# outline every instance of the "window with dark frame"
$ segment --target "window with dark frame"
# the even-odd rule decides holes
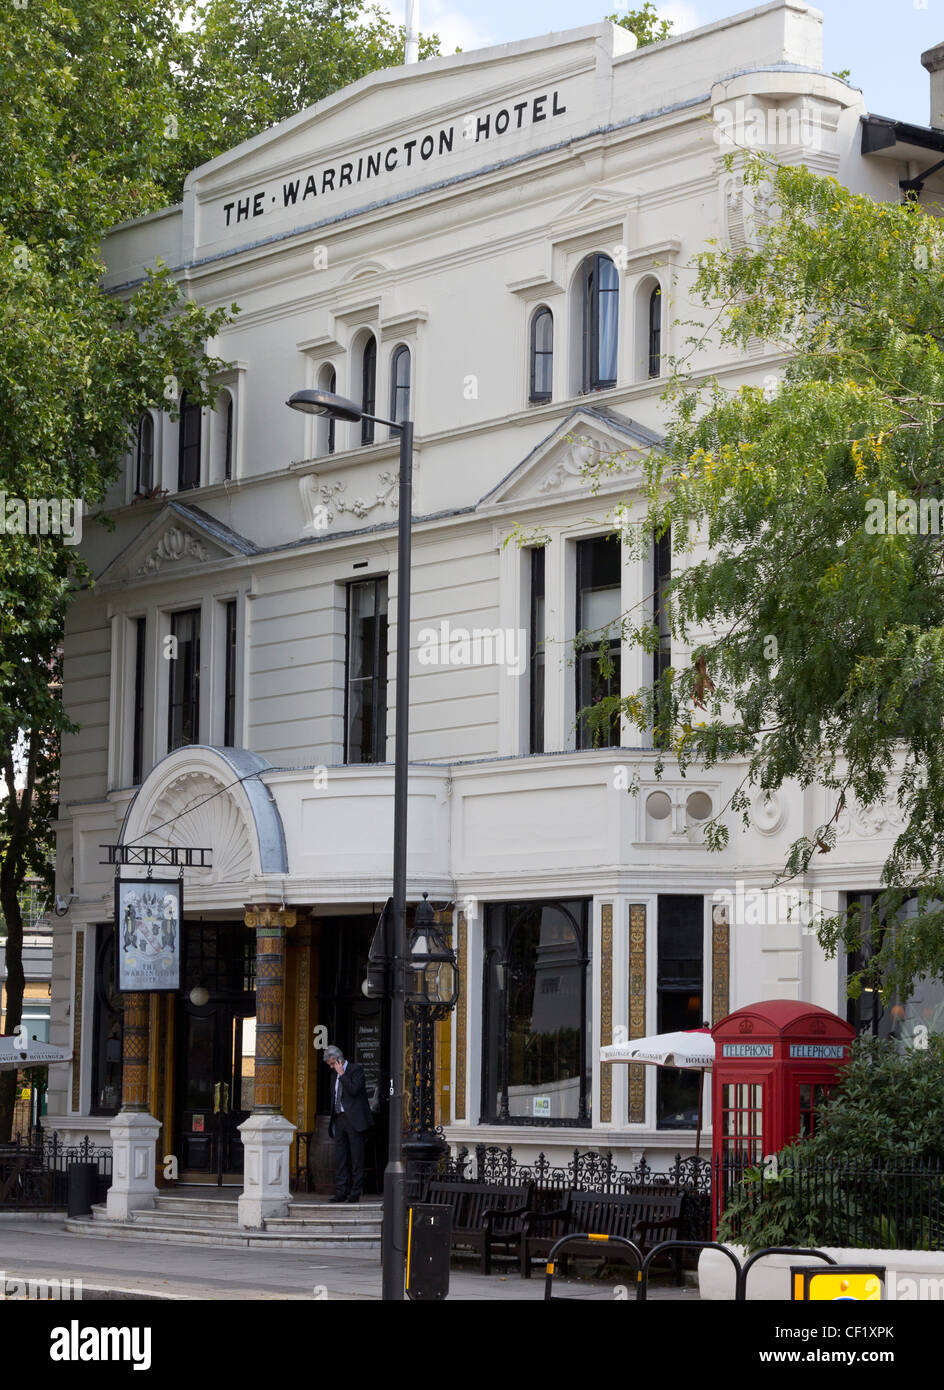
[[[545,752],[545,549],[541,546],[530,551],[530,714],[529,748],[532,755]]]
[[[95,931],[95,955],[91,1098],[90,1113],[94,1115],[116,1114],[121,1105],[122,1080],[123,1016],[122,997],[116,989],[115,924],[110,922],[97,925]]]
[[[401,344],[395,349],[391,362],[391,388],[390,419],[397,423],[402,423],[410,418],[411,402],[411,350],[405,345]],[[391,436],[397,432],[390,430]]]
[[[327,418],[327,454],[333,454],[336,448],[335,435],[336,419],[332,416]],[[337,378],[335,369],[331,368],[325,389],[332,394],[336,394],[337,388]]]
[[[200,608],[195,608],[171,613],[172,656],[169,662],[168,751],[199,742],[200,613]]]
[[[178,491],[190,490],[199,486],[202,424],[202,410],[199,405],[191,402],[186,391],[180,401],[178,467]]]
[[[488,904],[485,922],[484,1013],[481,1123],[585,1126],[591,1124],[590,999],[589,900]]]
[[[583,712],[610,696],[619,696],[621,679],[621,544],[606,536],[577,541],[576,570],[577,577],[576,618],[577,631],[585,633],[588,644],[576,653],[575,669],[576,677],[577,743],[579,749],[597,747],[618,747],[620,743],[620,717],[618,709],[613,712],[608,728],[594,729]]]
[[[616,385],[619,306],[619,273],[613,261],[605,254],[595,253],[584,260],[582,271],[582,391],[587,392],[610,388]]]
[[[144,771],[144,710],[146,643],[146,617],[138,617],[135,621],[133,719],[132,748],[132,783],[136,786],[140,785]]]
[[[553,316],[549,308],[542,306],[535,311],[531,321],[530,348],[530,376],[529,401],[534,404],[547,402],[552,399],[553,370]]]
[[[136,495],[145,495],[151,492],[155,486],[154,479],[154,421],[150,412],[145,412],[141,417],[138,424],[136,456],[136,480],[135,489]]]
[[[376,396],[377,347],[375,338],[371,335],[364,343],[362,358],[362,387],[361,396],[362,408],[366,416],[375,414]],[[373,419],[361,418],[361,443],[365,445],[374,443],[374,423]]]
[[[230,600],[225,603],[225,633],[224,637],[225,665],[224,708],[224,747],[236,747],[235,733],[236,729],[236,667],[237,645],[237,600]]]
[[[657,1033],[699,1029],[703,1023],[704,899],[693,895],[660,895],[658,901],[657,930]],[[703,1079],[700,1072],[659,1067],[656,1088],[656,1120],[658,1129],[696,1129],[698,1114],[699,1088]]]
[[[652,291],[649,301],[648,361],[648,373],[650,377],[658,377],[661,372],[662,299],[661,286],[657,285]]]
[[[926,1044],[927,1034],[944,1032],[944,982],[924,976],[916,980],[912,993],[906,999],[896,992],[883,999],[878,981],[866,980],[857,999],[847,999],[846,1019],[862,1034],[894,1039],[903,1046],[915,1046],[918,1037]],[[846,959],[847,975],[858,973],[881,948],[887,930],[895,931],[897,922],[888,923],[881,915],[880,904],[881,893],[858,892],[847,894],[847,906],[859,903],[861,944],[860,950],[848,953]],[[913,897],[905,900],[897,914],[898,923],[915,914],[919,902]],[[915,1029],[927,1029],[927,1033],[916,1033]]]
[[[226,410],[224,470],[223,474],[224,480],[232,480],[233,472],[234,410],[234,400],[230,394]]]
[[[388,602],[387,581],[385,577],[355,581],[347,585],[347,651],[345,727],[345,761],[350,764],[378,763],[386,760]]]
[[[666,703],[660,692],[660,683],[665,673],[671,666],[671,633],[668,594],[672,576],[671,530],[667,530],[661,537],[654,537],[653,552],[653,620],[657,633],[657,644],[653,654],[653,680],[657,725],[654,735],[655,747],[663,747],[672,735],[670,729],[662,729],[663,715],[667,715]]]

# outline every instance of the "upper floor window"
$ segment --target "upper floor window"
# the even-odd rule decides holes
[[[138,424],[136,451],[136,472],[135,491],[136,495],[148,495],[155,487],[154,474],[154,421],[150,412],[145,412],[141,417]]]
[[[395,349],[391,361],[391,387],[390,418],[398,424],[410,419],[411,399],[411,356],[410,349],[402,343]]]
[[[658,377],[661,373],[662,349],[661,345],[662,327],[662,295],[661,286],[656,285],[649,297],[648,336],[648,373],[650,377]]]
[[[223,472],[223,480],[230,480],[233,475],[234,414],[234,402],[232,396],[228,392],[225,407],[224,463]]]
[[[178,490],[182,491],[198,487],[200,483],[202,412],[200,405],[192,403],[186,392],[181,396],[180,404],[178,463]]]
[[[132,782],[136,787],[142,782],[144,768],[144,711],[145,687],[146,631],[147,625],[145,617],[138,617],[134,622],[134,670],[132,744]]]
[[[347,589],[347,656],[345,730],[345,760],[349,763],[369,763],[384,762],[386,754],[387,681],[387,578],[383,577],[352,582]]]
[[[333,417],[321,416],[317,421],[318,438],[316,442],[316,450],[319,455],[335,453],[336,447],[336,422]],[[318,376],[318,388],[333,394],[337,394],[337,375],[335,367],[328,362],[321,369]]]
[[[545,551],[542,546],[526,552],[530,555],[531,601],[530,626],[531,641],[530,666],[530,734],[529,747],[532,754],[544,753],[545,748]]]
[[[199,742],[200,712],[199,692],[200,680],[200,608],[195,608],[171,613],[171,638],[169,669],[168,729],[168,751]]]
[[[663,746],[671,731],[663,727],[662,712],[668,713],[660,689],[660,683],[665,673],[671,667],[671,629],[669,616],[668,593],[672,575],[671,532],[670,528],[660,537],[654,538],[653,559],[653,617],[658,636],[657,645],[653,654],[653,685],[655,690],[657,727],[654,736],[655,746]]]
[[[605,254],[595,253],[586,258],[581,268],[582,328],[582,390],[587,392],[616,386],[619,304],[619,273],[613,261]]]
[[[371,335],[366,340],[363,347],[361,366],[361,403],[366,416],[375,414],[376,402],[377,349],[376,339]],[[366,445],[374,443],[374,421],[364,417],[361,422],[361,443]]]
[[[577,574],[576,619],[578,633],[583,633],[585,645],[576,653],[577,746],[581,749],[597,746],[616,747],[620,746],[620,715],[616,709],[604,726],[591,724],[585,712],[608,697],[621,695],[621,547],[618,541],[605,537],[585,539],[577,543]]]
[[[225,603],[224,654],[224,747],[236,747],[236,684],[237,662],[237,600],[230,600]]]
[[[553,317],[550,308],[543,306],[536,310],[531,320],[530,347],[530,372],[529,399],[531,403],[540,403],[550,401],[552,397],[553,351]]]

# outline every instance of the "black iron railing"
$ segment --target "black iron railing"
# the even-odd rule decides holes
[[[917,1162],[907,1159],[876,1164],[850,1159],[813,1158],[799,1154],[780,1155],[776,1164],[757,1165],[732,1155],[715,1158],[713,1176],[716,1209],[723,1237],[755,1249],[773,1243],[768,1237],[775,1232],[780,1243],[870,1249],[944,1250],[944,1165],[939,1161]]]
[[[35,1131],[27,1139],[17,1137],[12,1143],[0,1144],[0,1209],[66,1209],[68,1202],[69,1168],[75,1163],[94,1163],[98,1169],[94,1197],[95,1202],[104,1201],[112,1176],[112,1149],[93,1144],[88,1135],[78,1144],[64,1144],[57,1132]]]
[[[567,1163],[555,1164],[542,1151],[531,1164],[518,1162],[512,1148],[479,1144],[472,1153],[464,1147],[422,1172],[410,1173],[411,1200],[421,1200],[427,1182],[435,1179],[531,1187],[540,1199],[543,1193],[548,1201],[569,1190],[627,1193],[641,1190],[682,1196],[680,1239],[697,1240],[710,1238],[711,1214],[711,1162],[708,1158],[682,1157],[679,1153],[664,1170],[657,1170],[643,1160],[631,1168],[620,1168],[611,1151],[575,1150]]]

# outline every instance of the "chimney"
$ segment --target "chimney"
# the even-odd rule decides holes
[[[406,7],[406,31],[404,60],[405,64],[417,63],[418,59],[419,44],[418,21],[418,0],[407,0]],[[941,49],[944,51],[944,44]]]
[[[936,129],[944,129],[944,42],[922,53],[920,61],[930,74],[930,126]]]

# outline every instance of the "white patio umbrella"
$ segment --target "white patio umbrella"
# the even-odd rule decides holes
[[[72,1051],[35,1039],[28,1039],[25,1049],[16,1045],[16,1036],[12,1035],[0,1035],[0,1071],[16,1070],[36,1066],[69,1062],[72,1058]]]
[[[638,1063],[698,1071],[699,1075],[699,1096],[696,1138],[696,1156],[700,1153],[702,1119],[704,1074],[712,1069],[715,1057],[715,1044],[708,1029],[670,1032],[634,1039],[629,1042],[601,1047],[600,1060],[605,1063]]]

